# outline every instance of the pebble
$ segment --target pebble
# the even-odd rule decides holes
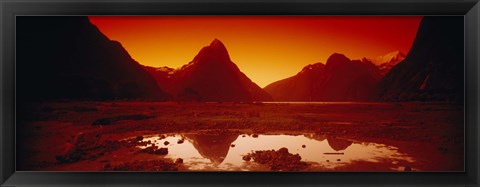
[[[178,158],[175,160],[175,164],[182,164],[183,163],[183,159],[182,158]]]

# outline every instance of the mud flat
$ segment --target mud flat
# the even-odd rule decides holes
[[[448,103],[299,103],[186,103],[164,102],[57,102],[55,103],[39,103],[29,106],[29,111],[17,111],[17,170],[38,171],[177,171],[193,170],[208,171],[290,171],[294,170],[307,171],[464,171],[464,128],[463,105]]]

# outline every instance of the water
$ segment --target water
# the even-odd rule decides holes
[[[242,104],[272,104],[301,105],[389,105],[392,103],[378,102],[369,102],[349,101],[266,101],[262,102],[244,103]],[[203,102],[206,103],[210,104],[227,103],[239,103],[241,104],[243,102]]]
[[[302,157],[302,161],[308,162],[320,169],[317,170],[334,170],[335,168],[351,164],[360,161],[376,163],[388,164],[391,170],[403,170],[403,164],[416,162],[413,158],[406,154],[399,152],[398,148],[382,144],[359,142],[320,135],[312,134],[291,135],[279,134],[267,134],[253,135],[229,133],[220,133],[214,134],[204,133],[200,134],[190,133],[184,134],[162,134],[146,136],[143,141],[150,141],[159,147],[167,147],[169,152],[165,157],[173,159],[182,158],[186,167],[191,170],[210,170],[214,171],[225,170],[243,171],[268,170],[268,167],[257,164],[252,161],[247,162],[242,159],[243,155],[254,151],[265,150],[277,150],[283,147],[287,148],[291,154],[298,154]],[[182,143],[176,143],[181,139],[186,140]],[[165,140],[169,142],[169,145],[164,145]],[[162,140],[160,136],[166,136]],[[141,146],[138,148],[145,148],[145,146]]]

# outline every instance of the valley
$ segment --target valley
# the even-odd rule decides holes
[[[399,103],[326,102],[308,103],[296,102],[288,103],[266,103],[214,102],[210,103],[142,102],[57,102],[31,105],[31,118],[20,118],[17,139],[19,161],[17,165],[19,170],[48,171],[166,171],[170,170],[193,171],[355,171],[452,171],[463,170],[463,132],[463,105],[448,103],[417,103],[413,102]],[[261,162],[261,157],[248,156],[253,160],[246,161],[241,157],[259,151],[267,151],[272,149],[276,151],[278,158],[288,159],[282,161],[285,165],[270,165],[275,163]],[[300,160],[290,160],[279,152],[284,146],[290,155],[299,154]]]

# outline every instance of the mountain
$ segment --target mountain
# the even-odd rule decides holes
[[[370,59],[366,59],[364,60],[369,60],[379,68],[382,74],[383,75],[387,74],[392,68],[400,62],[404,60],[406,56],[405,54],[399,51],[394,51],[385,55],[376,57],[377,58]]]
[[[337,151],[341,151],[346,149],[350,146],[351,146],[353,142],[346,140],[337,138],[333,136],[329,136],[322,134],[317,134],[317,133],[315,134],[305,135],[307,138],[322,142],[323,141],[327,140],[328,145],[334,150]]]
[[[266,86],[264,90],[271,94],[275,101],[364,101],[372,99],[372,91],[374,87],[381,78],[381,74],[377,67],[370,61],[366,60],[351,60],[342,54],[335,53],[330,56],[325,65],[318,63],[304,67],[301,72],[292,77],[278,81]]]
[[[156,81],[158,86],[163,90],[164,90],[168,93],[173,93],[173,89],[172,91],[174,85],[173,78],[176,71],[175,69],[168,67],[157,67],[143,66],[144,69],[153,76]]]
[[[215,164],[221,164],[224,160],[228,154],[231,144],[238,138],[239,134],[231,134],[223,133],[219,134],[213,133],[215,134],[189,134],[185,135],[186,139],[192,143],[195,148],[200,154],[201,156],[210,160]]]
[[[76,16],[72,17],[28,16],[17,17],[16,26],[16,44],[17,100],[22,101],[75,100],[102,100],[125,99],[137,99],[160,100],[166,99],[170,96],[162,91],[157,85],[154,78],[150,75],[134,60],[130,56],[120,43],[109,39],[98,30],[86,17]]]
[[[405,59],[394,67],[379,83],[376,88],[379,100],[384,101],[463,101],[464,65],[464,21],[462,16],[455,17],[427,16],[422,19],[415,39],[411,49]]]
[[[298,73],[294,76],[269,84],[263,89],[271,95],[275,101],[312,101],[315,95],[319,95],[319,81],[322,77],[324,75],[325,65],[321,63],[314,63],[306,66]]]
[[[272,97],[253,82],[243,73],[239,69],[231,60],[227,50],[223,43],[220,40],[216,39],[208,46],[201,49],[191,62],[176,70],[168,69],[168,71],[161,71],[146,67],[147,71],[155,77],[159,86],[167,90],[179,100],[190,101],[270,101]]]

